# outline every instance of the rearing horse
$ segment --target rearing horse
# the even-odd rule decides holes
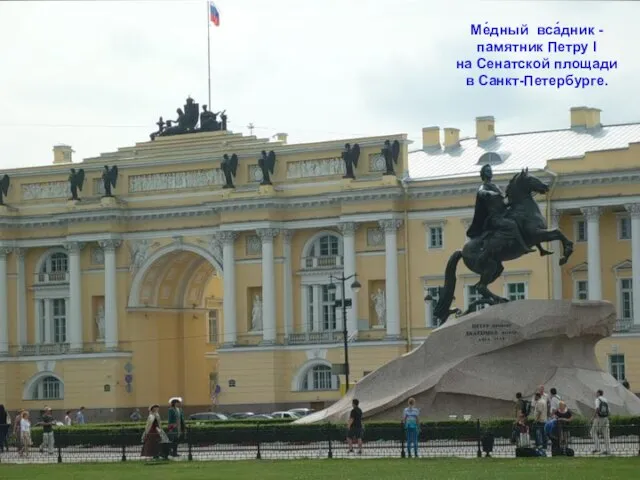
[[[516,240],[506,237],[497,231],[488,230],[478,237],[468,241],[461,250],[456,250],[449,259],[445,271],[445,285],[439,292],[439,298],[434,309],[434,316],[441,326],[452,313],[459,313],[459,310],[451,310],[456,284],[456,270],[460,258],[469,269],[481,277],[475,287],[482,297],[470,306],[469,311],[473,311],[477,305],[503,303],[509,300],[492,293],[487,287],[503,274],[504,268],[502,262],[516,259],[526,254]],[[550,188],[539,179],[528,173],[528,169],[523,169],[510,180],[505,193],[508,201],[508,206],[505,215],[516,222],[528,247],[539,246],[541,256],[550,253],[543,250],[540,246],[541,242],[561,241],[563,248],[563,255],[558,263],[564,265],[573,252],[573,243],[558,229],[547,229],[546,220],[533,197],[533,193],[546,194]]]

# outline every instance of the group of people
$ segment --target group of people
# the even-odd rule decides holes
[[[530,432],[527,422],[532,416],[535,444],[537,450],[546,450],[550,439],[553,454],[565,454],[572,455],[572,451],[569,447],[569,429],[565,427],[573,419],[573,414],[564,401],[562,401],[555,388],[550,389],[550,397],[542,384],[536,391],[531,401],[524,400],[520,391],[516,395],[516,419],[512,441],[520,447],[529,446]],[[610,454],[610,434],[608,401],[604,396],[603,390],[598,390],[595,394],[594,411],[592,419],[591,435],[594,441],[594,449],[592,453],[606,455]],[[602,449],[601,436],[605,445]]]
[[[403,411],[402,420],[402,424],[406,434],[406,441],[408,456],[410,459],[412,450],[415,457],[418,458],[418,438],[420,430],[420,410],[415,407],[415,399],[411,397],[408,401],[408,405]],[[362,454],[362,444],[364,432],[364,426],[362,420],[363,413],[359,406],[359,399],[352,399],[352,408],[347,425],[348,429],[347,440],[349,453],[354,453],[354,442],[358,447],[358,454]]]
[[[18,411],[14,421],[12,422],[11,418],[4,405],[0,405],[0,452],[9,451],[8,445],[11,435],[20,456],[29,456],[30,450],[33,445],[31,434],[32,423],[30,414],[27,410],[21,409]],[[46,406],[42,412],[41,419],[35,424],[42,427],[42,443],[38,449],[43,454],[45,450],[49,454],[54,454],[55,443],[53,429],[57,422],[53,417],[51,408]],[[65,420],[67,425],[71,424],[70,411],[68,411]]]
[[[185,426],[184,413],[182,407],[182,398],[178,397],[174,397],[169,400],[170,407],[168,412],[167,425],[167,432],[163,430],[158,404],[154,404],[149,407],[149,413],[144,431],[141,439],[143,443],[141,457],[148,457],[157,460],[161,458],[167,460],[169,456],[178,457],[179,455],[177,451],[179,442],[183,436],[185,431]]]

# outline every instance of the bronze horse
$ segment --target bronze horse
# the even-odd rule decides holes
[[[481,298],[470,306],[468,311],[474,311],[477,305],[509,302],[508,300],[492,293],[487,287],[503,274],[504,268],[502,262],[518,259],[525,254],[514,239],[506,238],[496,231],[488,230],[478,237],[468,241],[461,250],[456,250],[449,259],[445,271],[445,280],[444,287],[440,288],[438,300],[434,308],[434,316],[441,326],[452,313],[461,313],[457,309],[451,310],[456,284],[456,267],[461,258],[469,269],[480,276],[480,280],[475,286]],[[535,193],[546,194],[550,188],[539,179],[529,174],[528,169],[524,169],[511,179],[505,191],[508,204],[505,216],[514,220],[517,224],[527,245],[531,247],[539,245],[543,242],[561,241],[563,248],[563,254],[559,262],[561,266],[565,264],[573,252],[573,243],[558,229],[548,229],[546,220],[533,196]]]

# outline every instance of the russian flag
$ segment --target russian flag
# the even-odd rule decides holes
[[[209,1],[209,12],[210,20],[215,26],[219,26],[220,22],[219,12],[218,11],[213,2]]]

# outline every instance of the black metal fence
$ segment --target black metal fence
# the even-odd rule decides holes
[[[175,460],[197,461],[267,459],[338,458],[354,457],[377,458],[404,458],[409,456],[406,433],[403,427],[397,424],[365,425],[362,452],[356,444],[351,452],[346,440],[346,430],[343,425],[325,424],[312,429],[291,425],[258,423],[254,425],[228,426],[221,428],[207,428],[189,427],[179,441]],[[142,430],[130,427],[96,429],[70,428],[54,432],[55,445],[51,452],[41,448],[40,438],[34,434],[34,444],[27,455],[20,455],[16,446],[10,444],[8,451],[0,453],[0,462],[23,463],[67,463],[149,460],[141,456]],[[480,457],[485,455],[506,458],[515,456],[516,444],[512,435],[512,426],[487,427],[477,421],[454,425],[422,424],[418,434],[418,457]],[[609,454],[616,456],[640,456],[640,425],[618,425],[610,426]],[[590,426],[583,424],[565,426],[569,444],[577,456],[593,455],[594,443]],[[535,426],[530,426],[531,446],[535,445],[534,436]]]

